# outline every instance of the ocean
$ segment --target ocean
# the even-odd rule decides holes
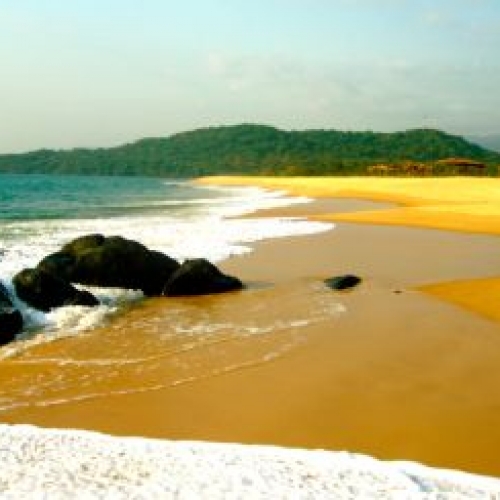
[[[232,319],[231,299],[212,298],[174,299],[145,299],[140,291],[88,287],[101,303],[93,308],[77,306],[61,307],[46,313],[32,309],[16,297],[11,278],[24,268],[35,266],[43,258],[74,238],[89,233],[121,236],[132,239],[181,261],[187,258],[203,257],[215,263],[253,250],[252,244],[263,239],[321,232],[332,228],[331,224],[292,218],[237,218],[257,210],[309,202],[307,198],[293,197],[256,188],[224,188],[199,186],[190,182],[154,178],[23,175],[1,175],[0,182],[0,278],[10,291],[23,315],[25,328],[15,341],[0,348],[0,369],[8,367],[10,380],[0,386],[0,415],[13,409],[55,405],[70,401],[105,397],[110,394],[141,392],[181,384],[275,359],[300,343],[300,330],[309,324],[342,313],[341,305],[326,299],[320,284],[310,291],[306,311],[301,297],[290,291],[286,300],[298,305],[294,316],[276,314],[281,305],[276,297],[265,290],[246,290],[250,309],[247,321]],[[260,293],[264,300],[258,307],[253,304],[252,293]]]
[[[100,233],[107,236],[119,235],[138,241],[150,248],[161,251],[180,261],[189,258],[204,257],[215,263],[231,256],[251,251],[251,243],[265,238],[313,233],[327,229],[331,225],[300,220],[278,218],[261,220],[237,219],[237,215],[244,215],[261,208],[269,208],[307,202],[307,198],[287,197],[281,193],[269,192],[254,188],[221,188],[197,186],[190,182],[138,177],[105,177],[26,175],[1,175],[0,180],[0,277],[12,292],[11,278],[22,269],[35,266],[44,256],[59,249],[63,244],[83,234]],[[67,329],[70,315],[72,330],[84,329],[99,323],[99,316],[113,312],[118,305],[141,298],[141,293],[123,290],[97,290],[102,306],[97,314],[69,307],[46,314],[31,310],[24,304],[18,302],[26,321],[26,328],[31,332],[62,328]]]

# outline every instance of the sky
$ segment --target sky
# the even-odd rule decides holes
[[[147,137],[158,137],[201,127],[247,123],[269,124],[286,130],[321,129],[392,131],[426,127],[437,128],[459,135],[500,134],[500,0],[42,0],[0,0],[0,154],[44,148],[108,147]]]

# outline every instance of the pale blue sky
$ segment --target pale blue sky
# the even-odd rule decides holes
[[[391,131],[419,127],[434,127],[458,134],[500,133],[500,0],[76,0],[0,0],[0,153],[42,148],[115,145],[147,136],[162,136],[203,126],[251,122],[268,124],[287,129],[324,128]]]

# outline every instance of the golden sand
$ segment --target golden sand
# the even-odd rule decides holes
[[[6,422],[92,429],[118,434],[171,438],[262,443],[363,452],[387,459],[404,459],[500,476],[500,419],[500,334],[497,320],[490,315],[498,289],[497,273],[500,268],[500,239],[495,235],[442,231],[398,225],[353,224],[340,222],[334,230],[315,235],[269,240],[256,244],[253,253],[229,259],[221,265],[224,271],[240,277],[250,288],[240,293],[180,300],[158,299],[146,301],[97,331],[41,346],[0,365],[0,377],[5,396],[23,397],[26,404],[2,411],[0,417]],[[274,215],[318,217],[322,214],[377,212],[373,203],[327,198],[309,204],[279,209]],[[217,335],[194,342],[171,333],[176,311],[190,323],[235,325],[221,338]],[[363,276],[363,283],[350,293],[335,293],[322,286],[322,279],[347,272]],[[246,328],[260,321],[277,326],[272,335],[244,336]],[[332,316],[317,314],[340,304],[346,312]],[[469,193],[468,205],[481,204],[479,183],[473,196]],[[469,295],[468,303],[448,303],[455,292],[460,300]],[[159,342],[164,335],[173,342],[167,349]],[[110,366],[102,361],[118,358],[124,363]],[[379,200],[402,201],[383,192]],[[296,184],[297,194],[314,194]],[[423,204],[437,203],[428,192]],[[87,364],[67,363],[67,359],[82,360]],[[410,194],[415,204],[417,189]],[[367,198],[378,199],[374,190]],[[449,283],[441,289],[434,283]],[[435,300],[440,293],[447,301]],[[310,324],[302,320],[316,317]],[[418,292],[427,288],[432,294]]]
[[[378,209],[317,214],[311,218],[322,220],[429,228],[485,234],[500,235],[500,179],[468,177],[434,178],[312,177],[308,178],[250,177],[212,177],[198,180],[204,184],[237,185],[250,185],[273,189],[285,190],[290,194],[304,196],[342,198],[357,198],[395,203],[395,207],[389,208],[383,207]],[[500,278],[490,277],[487,281],[479,280],[442,283],[420,289],[490,318],[499,321],[498,305],[500,301]],[[475,257],[480,259],[481,255]]]
[[[321,214],[322,219],[381,224],[391,224],[494,234],[500,234],[500,179],[459,177],[451,178],[385,178],[363,177],[299,177],[291,178],[269,177],[213,177],[200,179],[198,182],[205,184],[236,185],[250,185],[273,189],[286,190],[289,194],[316,197],[357,198],[390,202],[398,205],[390,209],[351,213]]]
[[[500,323],[500,278],[486,278],[484,279],[455,281],[424,286],[418,289],[471,310],[495,321]]]
[[[433,465],[499,475],[498,450],[500,446],[500,337],[497,323],[413,289],[440,281],[480,278],[500,267],[500,240],[495,236],[399,227],[339,223],[334,231],[313,235],[259,242],[252,253],[224,261],[222,269],[243,279],[250,289],[240,293],[190,299],[153,299],[145,302],[98,331],[41,346],[0,365],[0,378],[17,398],[23,393],[27,404],[1,413],[2,421],[50,426],[94,429],[114,434],[271,444],[363,452],[383,458],[417,460]],[[182,309],[188,322],[236,324],[234,329],[190,347],[177,335],[167,350],[157,343],[158,337],[170,334],[174,313]],[[373,204],[327,199],[309,204],[279,209],[283,216],[373,208]],[[363,283],[350,293],[335,293],[320,284],[325,277],[350,272],[363,276]],[[259,322],[289,326],[270,335],[244,336],[244,328]],[[346,313],[320,318],[301,328],[301,321],[341,303]],[[83,359],[91,365],[56,364],[59,358]],[[123,367],[91,362],[123,357]]]

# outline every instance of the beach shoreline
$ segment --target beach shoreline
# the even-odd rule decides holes
[[[326,205],[311,211],[289,207],[287,211],[266,210],[260,211],[256,215],[273,216],[285,214],[304,216],[311,220],[348,223],[421,228],[477,234],[500,235],[500,179],[459,177],[455,178],[330,178],[326,177],[312,178],[291,178],[218,176],[198,179],[196,182],[202,185],[248,185],[274,190],[282,190],[291,195],[310,196],[318,202],[326,199],[326,203],[345,203],[331,209]],[[493,274],[468,280],[462,276],[442,283],[438,281],[419,287],[419,290],[473,311],[495,321],[500,321],[497,305],[500,294],[500,278],[498,270],[493,270]]]
[[[276,337],[276,357],[220,371],[182,383],[142,392],[114,392],[111,386],[106,397],[87,398],[54,405],[22,407],[3,414],[4,423],[29,423],[41,426],[90,429],[117,435],[136,435],[159,438],[267,444],[359,452],[385,459],[414,460],[430,465],[500,476],[497,453],[500,442],[500,399],[496,390],[500,381],[500,342],[497,322],[414,290],[418,287],[459,279],[475,279],[494,275],[500,264],[500,241],[494,236],[394,226],[379,226],[338,222],[333,230],[312,235],[266,240],[255,244],[253,252],[223,261],[222,270],[238,276],[250,286],[246,292],[196,299],[196,309],[214,311],[224,303],[224,317],[236,324],[246,322],[251,314],[267,314],[277,322],[291,319],[297,324]],[[368,208],[364,201],[324,200],[276,210],[273,215],[313,217],[325,211]],[[167,317],[169,303],[164,299],[152,299],[114,324],[132,338],[135,317]],[[352,292],[337,294],[322,285],[324,278],[348,272],[360,275],[364,282]],[[204,356],[237,359],[258,348],[258,338],[225,344],[223,351],[206,350]],[[339,311],[306,325],[314,299]],[[99,333],[65,341],[64,350],[88,341],[99,351],[99,334],[106,334],[106,327]],[[38,355],[48,360],[61,345],[48,344],[39,348]]]
[[[231,176],[215,176],[195,180],[199,185],[250,186],[282,191],[294,196],[307,196],[317,199],[327,198],[340,199],[357,199],[388,203],[392,206],[369,210],[350,212],[349,210],[332,213],[325,212],[313,218],[323,220],[430,228],[462,232],[500,235],[500,178],[470,177],[337,177],[257,177]]]

